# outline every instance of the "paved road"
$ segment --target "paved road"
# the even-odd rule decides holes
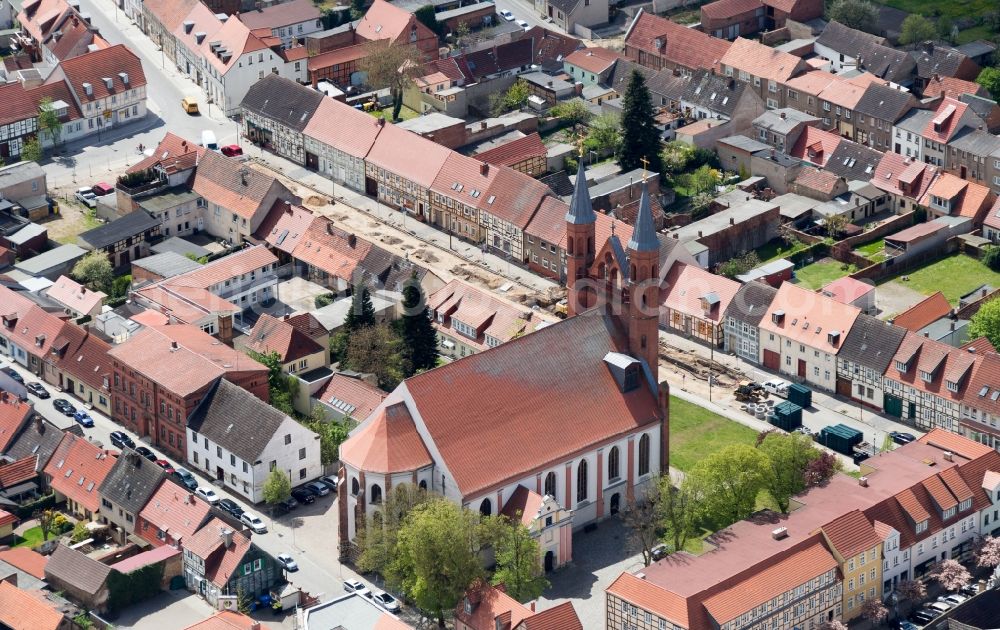
[[[517,20],[522,20],[527,22],[531,26],[540,26],[561,33],[565,33],[562,29],[539,15],[534,8],[533,3],[529,0],[495,0],[496,9],[498,13],[505,10],[511,11]]]

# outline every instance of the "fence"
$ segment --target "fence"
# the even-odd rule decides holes
[[[899,215],[887,220],[876,227],[854,236],[848,237],[839,242],[838,244],[845,244],[853,248],[878,239],[901,230],[914,224],[915,222],[915,212],[911,211],[905,214]]]

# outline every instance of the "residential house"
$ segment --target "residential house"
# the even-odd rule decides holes
[[[99,518],[101,522],[113,526],[118,542],[124,544],[129,536],[134,533],[137,519],[139,514],[167,476],[163,468],[134,451],[129,450],[118,456],[102,483],[97,487],[100,498]]]
[[[715,37],[732,41],[740,36],[749,36],[765,28],[765,8],[760,0],[717,0],[701,6],[700,11],[701,20],[700,25],[701,30]]]
[[[184,549],[184,575],[188,589],[201,595],[213,607],[221,607],[220,596],[241,592],[254,599],[271,592],[273,587],[280,583],[283,577],[282,567],[269,555],[251,542],[249,532],[235,532],[219,518],[214,518],[187,540]]]
[[[731,46],[727,41],[681,25],[640,9],[626,32],[624,52],[626,59],[655,70],[679,71],[681,74],[688,75],[699,69],[710,70],[716,68]]]
[[[906,329],[878,319],[865,313],[861,313],[849,331],[837,356],[837,392],[874,409],[881,410],[884,404],[883,395],[883,376],[906,334]]]
[[[180,237],[193,235],[199,224],[199,216],[203,211],[198,204],[205,201],[196,193],[182,187],[177,187],[138,201],[138,211],[143,211],[156,219],[159,224],[159,231],[164,240]],[[204,224],[203,217],[200,223]],[[136,259],[132,258],[133,264]]]
[[[80,234],[77,238],[77,243],[85,249],[92,251],[101,251],[107,254],[114,268],[128,266],[131,261],[149,256],[149,246],[160,239],[162,220],[140,209],[128,213],[121,217]]]
[[[292,256],[299,274],[336,292],[349,291],[364,275],[362,264],[365,258],[373,251],[374,247],[370,242],[338,228],[328,219],[321,217],[314,217],[294,248]]]
[[[113,568],[59,542],[53,551],[45,568],[45,580],[52,589],[62,593],[69,599],[89,610],[102,614],[108,610],[110,593],[109,578]]]
[[[607,24],[609,17],[609,3],[605,0],[535,0],[535,9],[542,18],[552,21],[557,27],[570,34],[588,34],[591,28]],[[578,30],[578,26],[583,28]]]
[[[916,80],[915,87],[918,92],[922,94],[925,87],[935,76],[942,77],[951,77],[968,81],[973,81],[978,77],[980,70],[979,65],[963,53],[953,48],[937,45],[932,41],[925,41],[909,53],[916,63]]]
[[[340,184],[358,192],[366,192],[365,160],[384,124],[370,115],[333,99],[323,98],[303,131],[305,159],[307,165]]]
[[[983,122],[967,104],[949,97],[944,97],[933,111],[932,115],[920,133],[923,143],[921,160],[943,168],[948,154],[948,145],[963,131],[970,131],[983,126]]]
[[[141,437],[150,437],[153,444],[181,460],[187,452],[185,434],[190,416],[219,378],[224,378],[246,389],[263,400],[268,398],[267,368],[243,354],[232,349],[197,328],[187,325],[176,324],[165,326],[149,326],[109,351],[114,372],[114,386],[112,392],[114,403],[113,418]]]
[[[533,312],[496,297],[487,292],[455,279],[427,297],[427,308],[438,335],[439,351],[442,355],[454,358],[467,356],[495,347],[532,331],[542,322]]]
[[[302,85],[295,81],[274,74],[270,74],[249,88],[241,103],[243,133],[249,140],[299,164],[306,164],[303,132],[318,108],[321,100],[326,98],[321,92]],[[301,0],[312,8],[312,4],[307,0]],[[276,4],[275,8],[285,6]]]
[[[823,128],[846,138],[852,138],[854,134],[856,115],[855,111],[868,86],[876,81],[874,75],[864,74],[844,81],[834,81],[821,90],[817,97],[818,106]]]
[[[154,492],[140,512],[135,527],[135,534],[155,547],[167,545],[182,549],[190,538],[212,517],[211,506],[207,501],[197,498],[184,487],[172,482],[161,483],[159,488]]]
[[[563,60],[563,68],[575,82],[583,83],[584,86],[606,85],[618,60],[623,58],[620,53],[603,47],[592,47],[578,50],[573,52]]]
[[[453,151],[446,158],[430,187],[431,215],[430,222],[440,229],[461,238],[479,244],[485,239],[485,223],[481,218],[481,214],[486,211],[488,197],[484,195],[489,190],[497,176],[500,169],[478,159],[468,157]]]
[[[507,594],[503,584],[494,586],[482,581],[478,581],[468,589],[454,611],[456,630],[495,630],[499,627],[508,627],[512,630],[527,630],[534,627],[549,628],[558,628],[566,630],[582,630],[583,626],[576,613],[571,602],[565,602],[555,607],[538,612],[534,611],[534,605],[526,606]]]
[[[525,250],[526,240],[525,231],[532,218],[545,199],[551,195],[551,190],[543,184],[519,172],[507,167],[498,167],[490,186],[482,192],[480,198],[485,197],[485,204],[481,207],[480,218],[485,245],[496,253],[506,256],[515,261],[526,262],[528,254]]]
[[[308,35],[323,30],[322,15],[319,9],[309,0],[292,0],[265,7],[259,7],[254,11],[246,11],[238,14],[238,19],[244,23],[251,31],[257,31],[261,29],[270,29],[270,35],[281,39],[282,46],[287,48],[296,43],[302,43]]]
[[[944,166],[948,172],[990,188],[994,194],[1000,195],[1000,138],[984,130],[976,129],[966,129],[958,132],[947,146]]]
[[[116,461],[116,456],[109,451],[105,451],[90,441],[73,433],[65,433],[59,446],[53,454],[44,470],[48,485],[55,493],[58,501],[65,501],[67,511],[80,519],[87,521],[96,520],[101,505],[98,487],[105,481]]]
[[[51,99],[53,104],[66,105],[54,109],[64,126],[61,138],[71,138],[83,133],[82,114],[70,92],[69,88],[65,82],[40,85],[28,88],[23,82],[15,81],[0,85],[0,98],[6,105],[0,113],[0,157],[6,161],[13,161],[18,159],[26,142],[39,136],[38,118],[39,106],[43,99]],[[44,200],[45,192],[43,188],[40,192],[35,192],[31,197],[42,197],[41,201],[25,206],[31,218],[41,218],[49,214],[47,204]],[[42,137],[40,140],[44,147],[51,144],[51,139]],[[12,168],[19,165],[12,165],[5,168]]]
[[[989,240],[994,243],[1000,242],[1000,196],[984,217],[982,235]]]
[[[942,292],[938,291],[906,310],[894,316],[892,320],[893,324],[911,332],[917,332],[934,322],[951,314],[951,306],[947,299]]]
[[[92,291],[65,276],[60,276],[52,286],[45,290],[44,295],[53,300],[63,307],[65,312],[73,318],[92,317],[100,313],[104,299],[108,296],[101,291]]]
[[[164,57],[176,63],[177,57],[175,31],[196,5],[201,4],[196,0],[144,0],[141,4],[141,12],[138,18],[138,25],[151,41],[159,47]]]
[[[853,139],[859,143],[883,151],[896,151],[894,137],[893,126],[909,111],[919,104],[911,94],[878,83],[870,83],[855,107],[854,134]]]
[[[774,147],[779,151],[791,153],[792,148],[797,145],[799,139],[808,127],[814,127],[819,123],[820,119],[790,108],[783,108],[778,110],[768,110],[754,120],[753,125],[756,138],[760,141]]]
[[[966,397],[973,374],[983,358],[912,332],[908,332],[884,375],[884,410],[888,415],[902,419],[925,431],[939,427],[955,433],[959,432],[962,400]]]
[[[787,151],[789,155],[820,168],[826,167],[841,143],[847,140],[833,133],[811,126],[806,125],[802,128],[802,132]]]
[[[242,243],[255,232],[277,199],[299,202],[297,198],[276,178],[212,151],[207,151],[198,163],[192,189],[204,200],[199,202],[202,212],[199,216],[198,228],[218,238],[224,238],[235,244]]]
[[[950,173],[945,172],[940,174],[932,183],[920,201],[921,205],[927,208],[928,216],[932,218],[947,216],[954,217],[962,217],[971,219],[976,226],[981,225],[991,205],[996,197],[989,188],[960,178]]]
[[[683,113],[685,117],[701,120],[709,119],[733,122],[728,130],[733,134],[750,132],[754,120],[766,111],[763,100],[744,83],[706,70],[700,70],[693,73],[686,85],[679,101],[680,107],[678,111]]]
[[[187,419],[187,462],[210,477],[222,482],[223,486],[255,503],[263,502],[263,489],[269,473],[277,468],[287,473],[292,485],[300,485],[319,477],[323,472],[320,456],[319,437],[307,428],[239,386],[219,379],[202,399]]]
[[[763,281],[748,281],[741,285],[733,296],[724,312],[725,323],[724,350],[736,354],[738,357],[756,364],[760,363],[760,322],[778,290]]]
[[[825,27],[814,43],[814,50],[815,54],[829,61],[833,72],[839,72],[858,69],[860,59],[868,53],[873,46],[887,46],[888,41],[883,37],[849,27],[832,19]]]
[[[423,220],[430,218],[430,187],[452,151],[430,140],[391,124],[384,124],[365,159],[365,191],[370,194],[376,194],[379,201],[394,206]]]
[[[843,139],[835,148],[824,166],[828,170],[839,176],[843,177],[848,181],[871,181],[876,169],[883,156],[881,152],[849,140]]]
[[[76,110],[82,114],[81,127],[76,137],[100,132],[145,118],[146,112],[146,80],[140,59],[126,46],[119,44],[62,61],[45,80],[46,85],[63,83],[67,85]],[[64,140],[71,139],[63,135]]]
[[[326,357],[330,347],[323,346],[285,320],[276,318],[265,312],[257,321],[252,330],[242,342],[242,347],[246,350],[265,356],[276,353],[284,372],[288,374],[305,373],[327,366]]]
[[[971,80],[966,80],[948,76],[932,75],[924,87],[922,94],[923,99],[930,99],[940,97],[949,97],[957,100],[966,95],[973,95],[979,97],[988,97],[989,94],[982,85]]]
[[[1000,418],[1000,405],[997,401],[1000,397],[996,383],[1000,361],[995,353],[987,351],[981,353],[982,358],[978,367],[973,373],[971,381],[966,389],[967,395],[962,401],[960,422],[961,434],[990,448],[995,448],[1000,441],[1000,430],[997,423]],[[995,514],[991,518],[987,513],[982,524],[983,533],[996,531],[1000,527]]]
[[[805,61],[793,55],[774,49],[752,40],[741,38],[736,39],[720,61],[721,72],[725,75],[753,85],[754,91],[766,104],[768,109],[774,109],[785,106],[784,90],[779,86],[784,86],[791,78],[810,69]]]
[[[387,393],[376,386],[372,377],[353,372],[335,372],[327,383],[312,396],[315,400],[313,410],[320,404],[325,417],[338,422],[350,418],[367,418],[381,403],[385,398]]]
[[[881,589],[882,579],[882,540],[872,524],[861,511],[857,509],[846,513],[823,526],[820,530],[821,535],[838,563],[842,585],[841,594],[840,618],[846,621],[859,617],[865,600],[882,596]]]
[[[933,166],[893,152],[886,152],[879,162],[871,181],[871,184],[889,194],[891,198],[890,208],[896,212],[901,214],[909,210],[915,210],[938,175],[938,170]]]
[[[542,176],[547,170],[547,149],[537,131],[522,137],[479,153],[475,154],[476,159],[495,166],[506,166],[535,178]]]
[[[20,206],[26,214],[25,218],[33,221],[45,218],[50,212],[49,204],[46,199],[47,193],[47,180],[45,172],[36,162],[21,161],[17,163],[0,167],[0,198],[14,203]],[[11,141],[17,134],[13,129],[0,127],[0,136]],[[10,111],[20,109],[15,103],[9,101],[5,111]],[[28,124],[24,131],[31,132],[37,128]],[[10,154],[9,157],[16,157],[17,154]],[[12,233],[5,230],[5,236]],[[0,88],[1,96],[4,88]],[[38,252],[42,248],[35,248]],[[37,117],[37,108],[34,113]]]
[[[388,40],[394,43],[414,46],[428,58],[438,57],[438,39],[436,34],[408,11],[383,0],[374,0],[355,27],[355,37],[365,41]]]
[[[188,7],[183,17],[176,21],[171,32],[175,54],[173,60],[177,68],[203,89],[207,88],[208,82],[207,75],[209,69],[207,60],[202,59],[201,45],[209,38],[213,38],[223,25],[217,14],[204,3],[199,2],[190,7],[185,3],[179,6]]]
[[[33,416],[33,406],[26,401],[22,402],[18,397],[7,395],[5,391],[0,400],[0,452],[5,454],[21,431]]]
[[[713,274],[697,266],[674,262],[665,276],[661,293],[660,316],[660,326],[667,329],[709,345],[721,348],[725,341],[725,314],[740,287],[739,283],[720,275]]]
[[[303,312],[293,315],[284,315],[282,319],[300,333],[306,335],[307,337],[326,349],[326,353],[325,364],[329,364],[330,333],[311,313]]]
[[[0,582],[0,623],[12,628],[24,625],[26,620],[30,620],[31,627],[36,630],[70,630],[73,622],[61,612],[57,605],[39,592],[33,592],[19,587],[10,581]]]
[[[929,156],[927,160],[923,160],[923,133],[927,126],[936,115],[934,110],[913,108],[893,125],[893,134],[894,142],[899,148],[898,153],[929,163],[936,164],[936,159]],[[946,148],[944,142],[939,147],[935,141],[935,153],[939,153]],[[928,140],[928,149],[930,149],[930,140]]]
[[[762,362],[765,367],[796,377],[810,385],[830,391],[835,390],[837,367],[836,358],[847,335],[860,313],[860,309],[811,292],[787,281],[780,287],[765,316],[760,322]]]

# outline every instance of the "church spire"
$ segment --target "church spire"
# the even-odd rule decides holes
[[[583,225],[596,223],[596,216],[593,210],[585,175],[582,139],[579,145],[579,162],[578,171],[573,194],[566,218],[567,223],[578,225]]]
[[[628,244],[628,249],[632,251],[658,251],[660,246],[654,225],[647,184],[644,176],[640,204],[635,226],[631,239]]]

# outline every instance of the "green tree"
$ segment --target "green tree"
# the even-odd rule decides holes
[[[264,353],[257,352],[249,349],[245,349],[246,354],[259,363],[268,368],[269,400],[271,405],[288,415],[294,415],[293,401],[294,395],[293,387],[297,388],[297,382],[284,373],[280,355],[275,351]]]
[[[349,418],[343,422],[329,421],[315,417],[323,413],[322,409],[317,405],[312,419],[303,424],[320,437],[320,445],[321,461],[324,466],[331,464],[339,460],[339,446],[349,437]]]
[[[622,139],[621,118],[617,113],[607,113],[596,117],[590,121],[588,134],[584,142],[585,150],[594,151],[600,154],[607,153],[617,154],[620,149]]]
[[[88,253],[75,264],[71,273],[74,279],[83,284],[89,289],[110,294],[113,277],[113,268],[106,254],[100,251],[93,251]]]
[[[408,376],[416,372],[433,368],[437,363],[439,356],[436,332],[431,321],[429,313],[423,298],[423,293],[415,272],[403,290],[403,315],[400,321],[400,331],[406,354]]]
[[[875,5],[867,0],[838,0],[831,4],[826,13],[828,20],[839,22],[845,26],[870,33],[877,31],[879,13]]]
[[[51,535],[57,531],[55,520],[58,514],[55,510],[50,509],[46,509],[39,512],[36,512],[35,517],[38,521],[43,537],[43,541],[47,541],[50,535]]]
[[[766,476],[769,470],[767,456],[751,446],[740,443],[726,447],[702,459],[690,473],[697,500],[701,502],[705,519],[710,523],[721,528],[748,517],[754,511],[757,495],[765,486]]]
[[[71,537],[72,543],[78,543],[88,538],[90,534],[85,522],[81,520],[74,525]]]
[[[237,611],[241,614],[249,616],[251,612],[252,599],[244,590],[241,585],[237,587],[236,597]]]
[[[927,18],[921,15],[913,13],[909,15],[903,20],[899,40],[899,45],[908,45],[936,39],[937,35],[937,28],[934,22]],[[948,29],[950,32],[950,24]]]
[[[358,567],[365,572],[374,572],[384,577],[389,575],[390,566],[396,556],[396,547],[399,531],[408,516],[415,508],[429,500],[427,491],[411,483],[401,483],[393,486],[391,491],[384,497],[378,518],[369,523],[359,524],[355,541],[360,551],[358,558]]]
[[[767,457],[768,468],[764,485],[782,513],[788,512],[791,497],[805,490],[805,472],[810,462],[820,454],[809,437],[796,433],[787,434],[772,431],[767,433],[757,449]]]
[[[437,618],[439,627],[445,627],[444,613],[453,609],[473,581],[484,576],[479,554],[482,545],[479,516],[445,498],[434,498],[416,507],[406,519],[398,534],[395,559],[390,568],[391,579],[402,586],[404,592],[423,610],[430,612]]]
[[[377,325],[360,329],[350,335],[342,364],[347,368],[355,371],[375,374],[380,388],[390,391],[398,385],[405,375],[406,363],[402,341],[389,325]]]
[[[376,323],[375,312],[369,289],[367,285],[362,283],[355,291],[352,296],[351,308],[346,317],[343,327],[350,333],[362,328],[375,325]]]
[[[719,274],[729,278],[733,278],[746,273],[760,265],[760,261],[759,257],[755,251],[752,250],[742,255],[720,264],[717,270]]]
[[[659,534],[661,527],[661,485],[659,481],[653,480],[648,482],[646,488],[641,495],[630,500],[623,513],[623,521],[629,532],[628,540],[632,548],[640,551],[643,557],[644,566],[648,566],[652,561],[652,550],[659,542]]]
[[[521,79],[517,79],[506,91],[495,93],[490,96],[490,108],[493,115],[498,116],[511,111],[519,109],[524,106],[531,95],[530,87],[527,82]]]
[[[132,276],[128,274],[114,278],[111,287],[110,297],[114,299],[124,298],[127,294],[132,281]]]
[[[22,146],[20,156],[23,161],[32,161],[36,162],[40,161],[43,155],[42,149],[37,137],[33,137],[26,140]]]
[[[433,5],[429,4],[419,8],[413,14],[415,18],[426,26],[436,34],[439,39],[443,37],[446,27],[436,19],[436,13]]]
[[[359,64],[359,69],[367,74],[367,83],[376,89],[389,88],[393,104],[392,117],[393,121],[397,121],[403,104],[403,94],[423,66],[423,56],[415,46],[397,43],[390,39],[376,39],[365,43],[365,56]]]
[[[1000,100],[1000,67],[987,67],[982,69],[976,80],[976,82],[986,89],[995,100]]]
[[[981,337],[986,337],[994,347],[1000,348],[1000,299],[991,299],[980,307],[980,309],[972,316],[969,326],[969,332],[970,338],[975,339]]]
[[[62,130],[62,124],[57,113],[54,109],[51,97],[45,97],[39,101],[38,129],[44,134],[48,134],[54,144],[58,143],[59,138]]]
[[[994,271],[1000,271],[1000,247],[996,246],[988,246],[984,248],[981,260],[987,266]]]
[[[650,95],[642,74],[636,70],[630,77],[623,101],[622,127],[623,133],[619,163],[623,170],[628,171],[643,167],[643,159],[648,161],[646,168],[651,173],[662,173],[661,146],[659,133],[656,127]]]
[[[93,622],[89,616],[87,612],[82,612],[73,618],[74,625],[81,630],[87,630],[93,626]]]
[[[690,163],[694,160],[695,150],[693,146],[677,141],[671,141],[666,143],[662,151],[661,158],[666,173],[672,175],[678,176],[686,172]]]
[[[848,223],[846,215],[842,214],[837,214],[826,217],[825,224],[828,236],[834,239],[835,241],[840,239],[843,235]]]
[[[285,471],[278,468],[273,468],[267,477],[262,491],[264,500],[267,505],[272,508],[278,504],[288,499],[291,495],[291,483],[288,475]]]
[[[316,309],[322,308],[334,302],[337,296],[333,293],[324,293],[314,297],[314,305]]]
[[[537,540],[520,521],[514,521],[501,517],[501,525],[497,530],[497,534],[491,539],[494,550],[497,567],[492,577],[492,584],[504,584],[510,596],[521,602],[533,600],[539,597],[549,583],[545,576],[542,568],[540,550]]]
[[[566,101],[560,102],[550,110],[550,114],[555,117],[560,119],[563,123],[571,125],[586,124],[593,118],[593,114],[582,99],[575,98]]]
[[[697,526],[700,510],[696,489],[693,482],[685,478],[675,488],[670,482],[670,478],[664,478],[660,490],[661,500],[662,525],[664,532],[664,537],[670,544],[672,551],[680,551],[697,532]]]

